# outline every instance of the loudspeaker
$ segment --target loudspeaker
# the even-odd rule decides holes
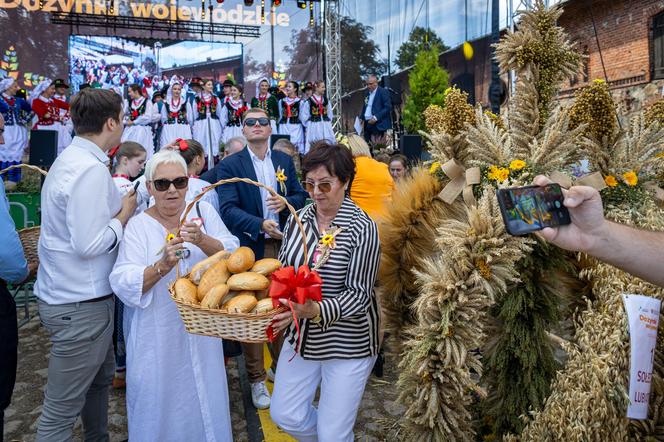
[[[284,134],[272,134],[270,137],[270,148],[272,148],[278,139],[285,139],[289,141],[290,141],[290,135]]]
[[[423,144],[421,135],[415,135],[405,134],[401,136],[400,143],[400,152],[408,158],[409,162],[413,163],[417,162],[421,160],[422,150]]]
[[[468,93],[468,103],[474,106],[476,101],[475,98],[475,79],[473,74],[466,72],[459,75],[453,79],[450,83],[455,86],[459,89],[463,91]]]
[[[46,169],[50,168],[57,156],[58,144],[58,132],[50,130],[32,130],[30,134],[29,146],[30,150],[29,159],[29,164],[37,166]]]

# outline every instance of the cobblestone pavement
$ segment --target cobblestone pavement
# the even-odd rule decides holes
[[[19,355],[17,379],[11,406],[5,411],[5,441],[33,442],[35,438],[37,420],[40,414],[46,380],[48,359],[50,344],[47,334],[37,317],[32,319],[19,330]],[[396,395],[396,373],[394,367],[395,357],[388,352],[384,378],[378,379],[372,376],[369,381],[363,398],[355,428],[356,441],[396,441],[396,427],[393,423],[404,413],[404,408],[394,403]],[[239,376],[236,361],[231,359],[227,367],[234,441],[249,441],[244,412]],[[122,441],[127,439],[125,400],[124,390],[111,390],[109,408],[110,441]],[[75,428],[75,440],[82,440],[80,419]],[[35,306],[31,305],[32,310],[36,310]]]

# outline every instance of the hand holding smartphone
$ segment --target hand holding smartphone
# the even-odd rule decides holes
[[[523,235],[549,227],[557,227],[571,223],[570,215],[563,203],[564,197],[561,187],[556,182],[543,186],[530,186],[502,189],[497,190],[497,197],[503,219],[508,233],[516,236]]]

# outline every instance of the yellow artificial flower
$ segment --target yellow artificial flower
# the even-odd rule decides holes
[[[500,168],[498,171],[498,181],[502,182],[506,181],[509,177],[510,172],[509,169],[505,168]]]
[[[638,179],[637,175],[634,171],[630,171],[623,174],[623,178],[626,184],[630,186],[634,186],[638,183]]]
[[[521,170],[527,166],[526,162],[522,160],[516,160],[512,161],[509,166],[509,169],[515,171]]]
[[[334,241],[334,236],[331,234],[325,234],[321,239],[321,244],[328,247],[332,246],[332,245]]]
[[[605,176],[604,180],[607,186],[611,187],[615,187],[619,184],[618,183],[616,179],[613,175],[607,175],[609,176]]]
[[[441,166],[440,162],[436,161],[431,164],[429,171],[430,174],[435,174],[441,167]]]
[[[175,240],[175,235],[173,233],[169,233],[166,238],[166,241],[169,242],[173,240],[174,238]]]
[[[598,84],[604,84],[606,81],[603,79],[595,79],[594,78],[593,83]]]
[[[276,177],[279,182],[285,182],[287,180],[287,176],[282,172],[276,174]]]
[[[510,173],[508,168],[500,168],[496,166],[490,166],[486,177],[490,180],[501,182],[501,183],[508,179]]]

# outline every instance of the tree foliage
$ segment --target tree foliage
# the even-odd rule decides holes
[[[437,47],[430,48],[432,49],[422,51],[418,54],[415,65],[409,76],[410,95],[407,97],[404,110],[404,126],[409,133],[416,133],[421,130],[425,130],[425,120],[422,116],[425,109],[431,105],[443,106],[445,102],[445,91],[448,85],[448,73],[438,64],[439,54]]]
[[[341,23],[341,55],[343,62],[341,66],[342,91],[346,92],[361,88],[363,84],[363,77],[369,74],[380,75],[386,71],[386,62],[380,58],[380,49],[369,35],[374,31],[372,27],[364,25],[348,17],[343,17]],[[320,38],[322,31],[318,26],[292,31],[290,43],[283,48],[290,58],[288,65],[288,74],[290,78],[302,80],[316,80],[315,76],[322,75],[322,50]]]
[[[415,64],[416,58],[420,51],[436,46],[439,52],[443,52],[449,49],[435,32],[419,26],[413,29],[410,34],[407,41],[402,44],[397,51],[396,65],[401,69],[405,69]]]

